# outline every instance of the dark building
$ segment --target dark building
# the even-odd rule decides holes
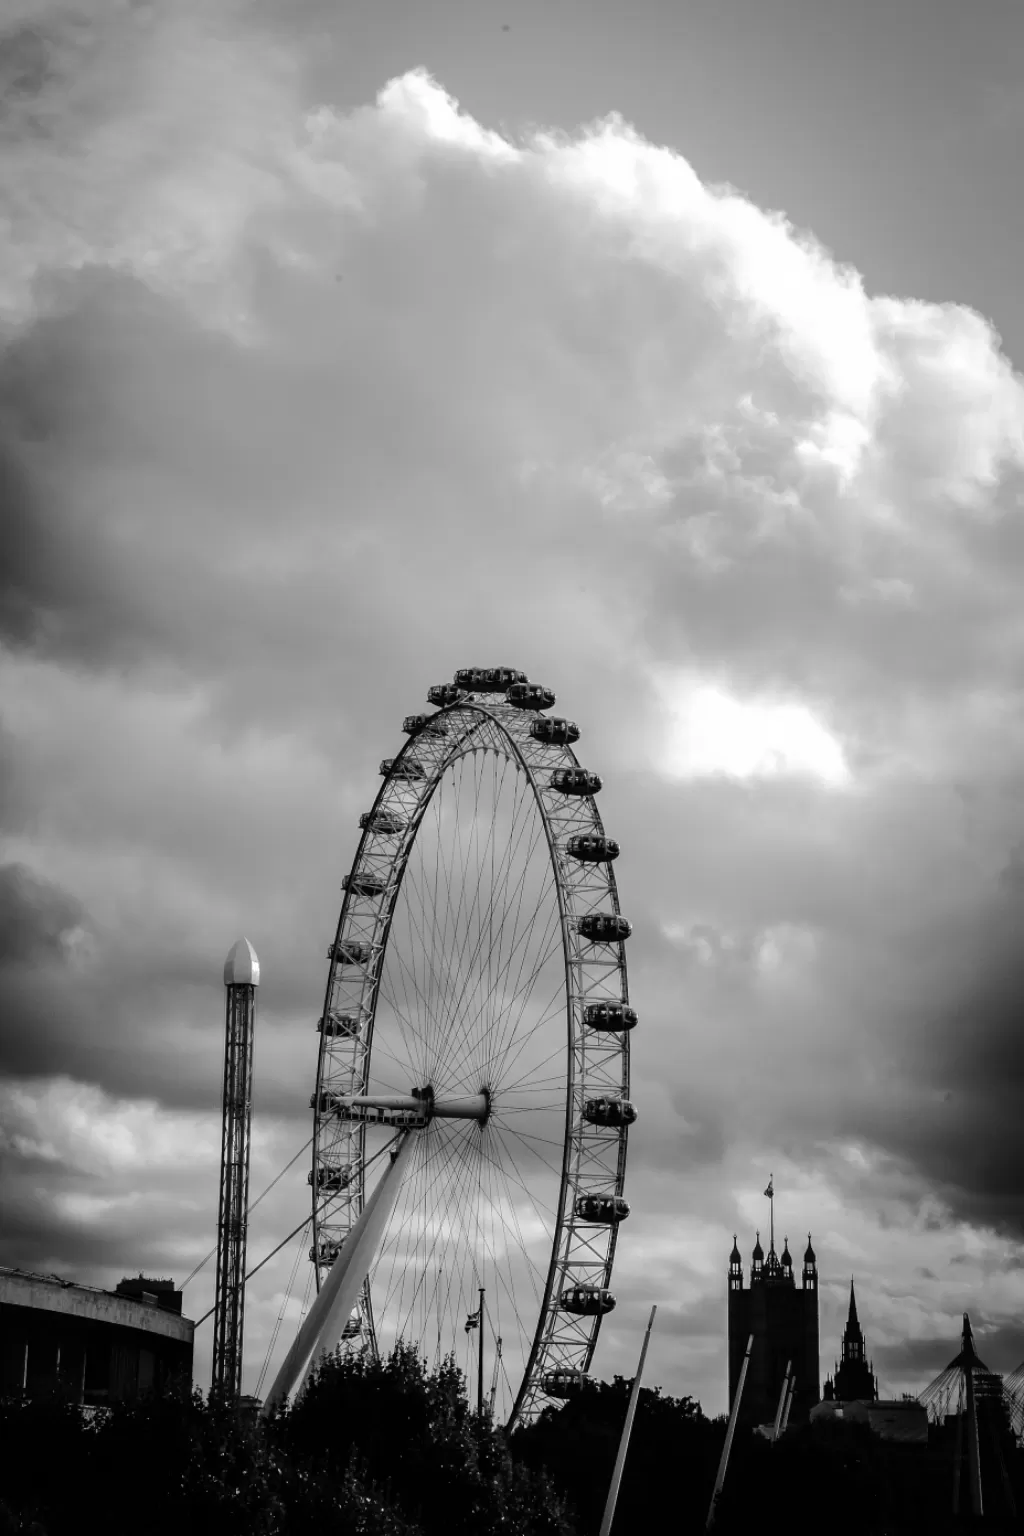
[[[805,1423],[819,1398],[818,1296],[816,1258],[808,1235],[800,1287],[796,1286],[787,1238],[780,1258],[775,1252],[773,1230],[768,1256],[764,1256],[758,1235],[753,1253],[749,1288],[744,1288],[743,1264],[736,1240],[730,1257],[728,1307],[729,1357],[729,1401],[733,1403],[749,1335],[755,1337],[738,1419],[740,1426],[768,1425],[774,1421],[788,1361],[795,1376],[789,1424]]]
[[[857,1314],[854,1284],[852,1278],[848,1318],[842,1340],[840,1361],[834,1366],[834,1378],[826,1378],[822,1397],[828,1401],[876,1403],[878,1399],[877,1379],[867,1358],[864,1338]]]
[[[175,1289],[173,1280],[165,1279],[153,1279],[139,1275],[138,1277],[124,1278],[115,1286],[114,1294],[140,1300],[157,1306],[178,1316],[182,1315],[183,1293]]]
[[[194,1323],[181,1317],[182,1297],[169,1280],[125,1279],[111,1292],[47,1276],[0,1267],[0,1393],[38,1397],[59,1389],[73,1401],[96,1407],[177,1382],[186,1390],[191,1390]]]

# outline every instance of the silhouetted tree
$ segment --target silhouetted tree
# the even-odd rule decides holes
[[[620,1536],[640,1531],[658,1531],[670,1515],[673,1529],[702,1531],[725,1430],[725,1420],[709,1420],[691,1397],[673,1398],[656,1389],[641,1389],[613,1529]],[[558,1407],[545,1408],[533,1424],[515,1433],[512,1439],[512,1453],[527,1465],[546,1469],[567,1499],[580,1536],[596,1536],[600,1526],[625,1417],[632,1382],[617,1376],[612,1383],[589,1382]]]
[[[193,1396],[152,1395],[119,1404],[92,1417],[61,1399],[0,1401],[0,1536],[10,1531],[41,1536],[79,1536],[84,1522],[110,1536],[182,1536],[306,1536],[312,1530],[332,1536],[558,1536],[575,1536],[547,1477],[513,1462],[501,1433],[469,1411],[461,1376],[451,1362],[431,1373],[410,1349],[398,1348],[386,1362],[336,1358],[326,1361],[296,1405],[264,1422],[249,1420],[221,1402]]]
[[[378,1489],[387,1504],[427,1536],[484,1536],[493,1531],[535,1536],[572,1536],[572,1529],[548,1477],[512,1460],[501,1431],[471,1412],[462,1375],[451,1360],[430,1372],[413,1348],[399,1345],[387,1360],[334,1357],[323,1365],[295,1406],[272,1422],[269,1431],[290,1465],[332,1479],[357,1456],[362,1480]]]

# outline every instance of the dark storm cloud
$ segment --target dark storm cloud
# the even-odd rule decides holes
[[[1024,1093],[1024,1037],[1021,1000],[1024,995],[1024,960],[1019,939],[1019,907],[1016,901],[996,913],[990,932],[969,937],[961,976],[951,978],[947,995],[921,1030],[911,1065],[921,1080],[937,1090],[931,1112],[908,1123],[895,1121],[883,1131],[875,1128],[890,1147],[903,1151],[935,1186],[942,1189],[956,1214],[1012,1232],[1019,1239],[1024,1233],[1024,1118],[1019,1111]]]
[[[81,665],[146,667],[147,662],[191,663],[190,671],[222,662],[231,636],[223,634],[207,562],[197,557],[187,503],[135,507],[127,524],[122,510],[93,493],[89,465],[151,451],[153,423],[164,420],[176,450],[203,455],[202,435],[213,432],[213,413],[194,401],[189,424],[174,438],[175,399],[162,390],[160,378],[196,376],[217,396],[220,347],[188,324],[180,310],[130,278],[97,269],[62,281],[52,297],[52,309],[9,344],[0,358],[0,491],[4,498],[2,630],[8,642]],[[146,381],[155,398],[144,402],[130,376],[130,359],[161,358]],[[189,365],[174,367],[185,352]]]
[[[873,1360],[880,1387],[884,1393],[886,1381],[909,1378],[919,1383],[921,1391],[954,1360],[960,1349],[960,1327],[955,1323],[947,1335],[926,1337],[876,1346],[867,1337],[868,1351]],[[1006,1374],[1015,1368],[1024,1350],[1024,1327],[987,1324],[983,1312],[968,1307],[977,1352],[988,1368],[1000,1374]]]
[[[0,968],[15,963],[28,963],[64,957],[69,935],[86,921],[83,909],[73,897],[54,885],[35,876],[32,871],[19,864],[5,864],[0,867]]]

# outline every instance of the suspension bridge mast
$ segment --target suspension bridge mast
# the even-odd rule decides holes
[[[243,937],[233,946],[224,965],[224,982],[226,995],[225,1054],[217,1263],[211,1392],[236,1401],[240,1393],[243,1341],[244,1292],[252,1105],[253,1058],[256,994],[260,978],[259,960],[251,944]]]

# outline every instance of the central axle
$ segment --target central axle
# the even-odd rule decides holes
[[[411,1117],[425,1125],[435,1118],[475,1120],[482,1126],[486,1123],[490,1110],[490,1095],[486,1090],[476,1095],[438,1099],[431,1088],[415,1090],[409,1095],[363,1094],[340,1100],[343,1111],[354,1112],[353,1118],[388,1118],[392,1116]]]

